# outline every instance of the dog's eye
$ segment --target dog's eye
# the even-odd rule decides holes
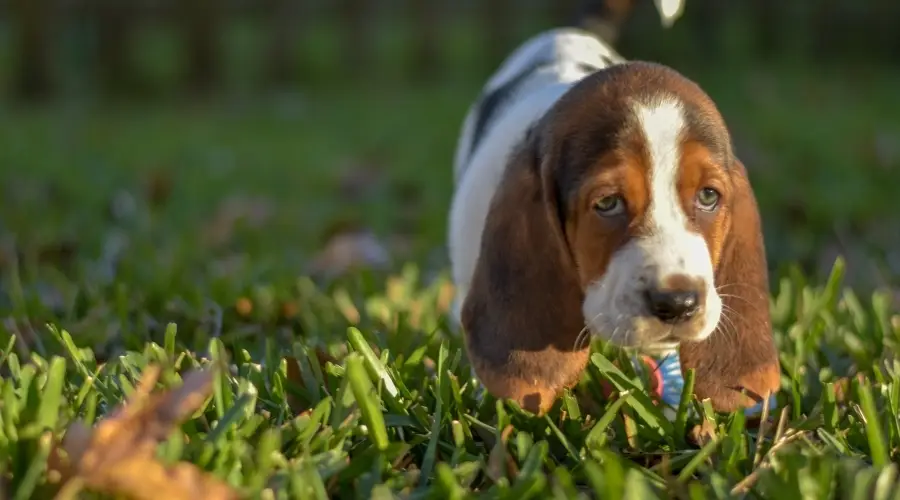
[[[610,216],[619,214],[623,212],[625,207],[624,199],[617,195],[610,195],[612,196],[607,196],[597,199],[594,203],[594,208],[597,213],[603,216]]]
[[[709,211],[715,210],[718,205],[720,198],[719,192],[712,188],[706,187],[699,191],[696,198],[696,206],[702,210]]]

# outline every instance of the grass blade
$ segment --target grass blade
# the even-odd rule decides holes
[[[629,391],[632,397],[628,399],[630,405],[644,420],[650,428],[655,429],[663,436],[671,436],[673,432],[672,424],[665,417],[660,410],[652,401],[648,395],[646,389],[633,383],[614,365],[605,357],[596,352],[591,358],[592,363],[613,383],[620,392]]]
[[[869,383],[866,380],[860,381],[856,379],[857,389],[859,396],[860,407],[865,419],[865,431],[868,441],[873,465],[878,468],[886,466],[890,461],[885,439],[883,435],[881,422],[877,412],[874,400]]]
[[[424,488],[431,475],[436,459],[437,446],[440,434],[441,425],[444,413],[443,408],[442,388],[446,382],[445,365],[448,354],[446,344],[442,342],[440,347],[437,365],[437,375],[435,378],[435,386],[434,390],[436,397],[436,404],[432,419],[431,434],[426,452],[422,462],[422,474],[420,480],[420,488]]]
[[[674,423],[674,427],[675,437],[680,444],[684,444],[687,418],[693,396],[695,381],[695,372],[693,368],[689,368],[684,376],[684,384]]]
[[[375,391],[365,367],[362,357],[355,352],[346,357],[346,368],[351,390],[360,408],[364,420],[369,429],[370,434],[377,448],[381,451],[386,450],[389,444],[387,432],[384,421],[383,414],[375,397]]]
[[[61,405],[64,401],[62,397],[63,388],[65,383],[66,365],[65,359],[60,357],[54,356],[51,361],[46,383],[43,389],[37,415],[36,423],[41,430],[55,430],[55,426],[58,419]]]
[[[606,431],[611,424],[622,407],[630,396],[629,392],[624,392],[619,394],[618,398],[610,404],[607,409],[588,434],[585,439],[585,443],[591,446],[602,447],[606,441]]]
[[[382,381],[385,388],[392,397],[398,397],[398,390],[386,368],[382,362],[374,353],[360,331],[354,327],[349,327],[347,334],[348,340],[355,351],[362,355],[367,371],[369,371],[371,377]]]
[[[721,440],[716,438],[713,438],[698,451],[687,465],[681,470],[676,479],[679,483],[684,484],[689,479],[705,460],[709,458],[718,446]]]

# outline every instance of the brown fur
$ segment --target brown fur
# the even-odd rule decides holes
[[[680,164],[681,176],[679,180],[678,189],[681,196],[683,208],[687,214],[695,213],[694,223],[696,231],[704,235],[714,268],[718,266],[720,260],[727,228],[730,224],[731,213],[727,209],[729,200],[733,195],[733,187],[729,179],[729,173],[717,162],[712,159],[712,155],[707,147],[694,141],[688,140],[682,146],[682,156]],[[695,197],[698,191],[705,186],[713,187],[721,193],[725,210],[720,210],[713,214],[695,210],[694,203]]]
[[[719,329],[703,342],[682,344],[680,351],[683,373],[689,368],[695,369],[695,396],[700,399],[709,398],[717,411],[733,411],[744,406],[751,406],[780,388],[780,367],[778,354],[771,333],[768,277],[765,250],[758,207],[743,164],[737,160],[731,172],[731,182],[734,195],[729,207],[731,221],[726,231],[721,260],[716,268],[716,285],[724,303],[723,314]],[[741,389],[746,390],[748,396],[741,396]]]
[[[567,210],[566,232],[579,275],[580,284],[584,288],[603,275],[615,251],[641,231],[642,216],[649,204],[649,187],[646,161],[633,154],[620,153],[612,159],[599,162],[578,189],[573,207]],[[610,190],[623,192],[628,201],[628,213],[616,218],[599,218],[592,208],[595,202]]]
[[[679,189],[696,228],[707,240],[726,310],[718,331],[704,342],[681,345],[683,367],[697,370],[695,395],[712,399],[715,409],[730,410],[754,402],[740,398],[734,387],[741,386],[758,393],[777,389],[780,370],[770,331],[766,263],[757,209],[744,167],[733,157],[726,127],[711,100],[695,84],[661,65],[634,62],[597,72],[574,86],[544,117],[513,154],[487,216],[478,263],[461,313],[468,353],[478,377],[494,397],[512,399],[531,412],[544,413],[561,391],[577,382],[587,362],[588,348],[575,349],[576,340],[586,323],[581,311],[585,286],[603,274],[615,250],[642,231],[643,213],[649,201],[647,150],[626,110],[630,98],[650,98],[662,92],[677,96],[687,106],[688,134],[684,145]],[[627,193],[628,212],[620,218],[599,219],[591,208],[594,201],[612,189]],[[695,213],[692,202],[698,187],[713,184],[721,193],[725,206],[714,214]],[[688,283],[669,283],[671,287],[688,287]]]
[[[487,217],[481,251],[470,291],[463,305],[462,318],[468,353],[477,374],[490,393],[500,398],[513,399],[530,412],[541,413],[549,409],[561,390],[577,382],[587,361],[587,350],[573,350],[576,338],[583,326],[580,309],[583,295],[556,210],[557,204],[552,186],[553,161],[540,163],[534,141],[522,145],[513,160],[515,168],[508,168]]]

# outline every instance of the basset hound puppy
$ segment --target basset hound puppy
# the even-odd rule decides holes
[[[744,166],[734,154],[728,128],[711,98],[694,82],[665,65],[625,60],[596,36],[572,27],[543,32],[517,48],[491,77],[465,118],[454,159],[455,191],[449,216],[449,250],[456,295],[452,314],[462,327],[468,355],[478,379],[493,396],[513,400],[539,415],[549,409],[561,391],[576,384],[587,364],[589,344],[582,332],[653,357],[677,352],[681,370],[695,369],[695,397],[709,398],[719,412],[751,407],[780,388],[780,365],[771,330],[767,266],[758,207]]]

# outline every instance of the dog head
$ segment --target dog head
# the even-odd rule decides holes
[[[683,367],[696,369],[695,395],[712,398],[716,409],[729,410],[755,403],[739,391],[762,395],[777,388],[780,372],[769,323],[768,281],[760,218],[745,168],[734,155],[728,130],[713,101],[694,83],[670,68],[653,63],[627,62],[594,73],[574,85],[530,131],[512,155],[491,204],[483,229],[479,258],[461,315],[469,353],[478,376],[493,395],[513,399],[532,411],[546,411],[561,390],[577,381],[587,361],[586,332],[617,345],[659,354],[680,347]]]

